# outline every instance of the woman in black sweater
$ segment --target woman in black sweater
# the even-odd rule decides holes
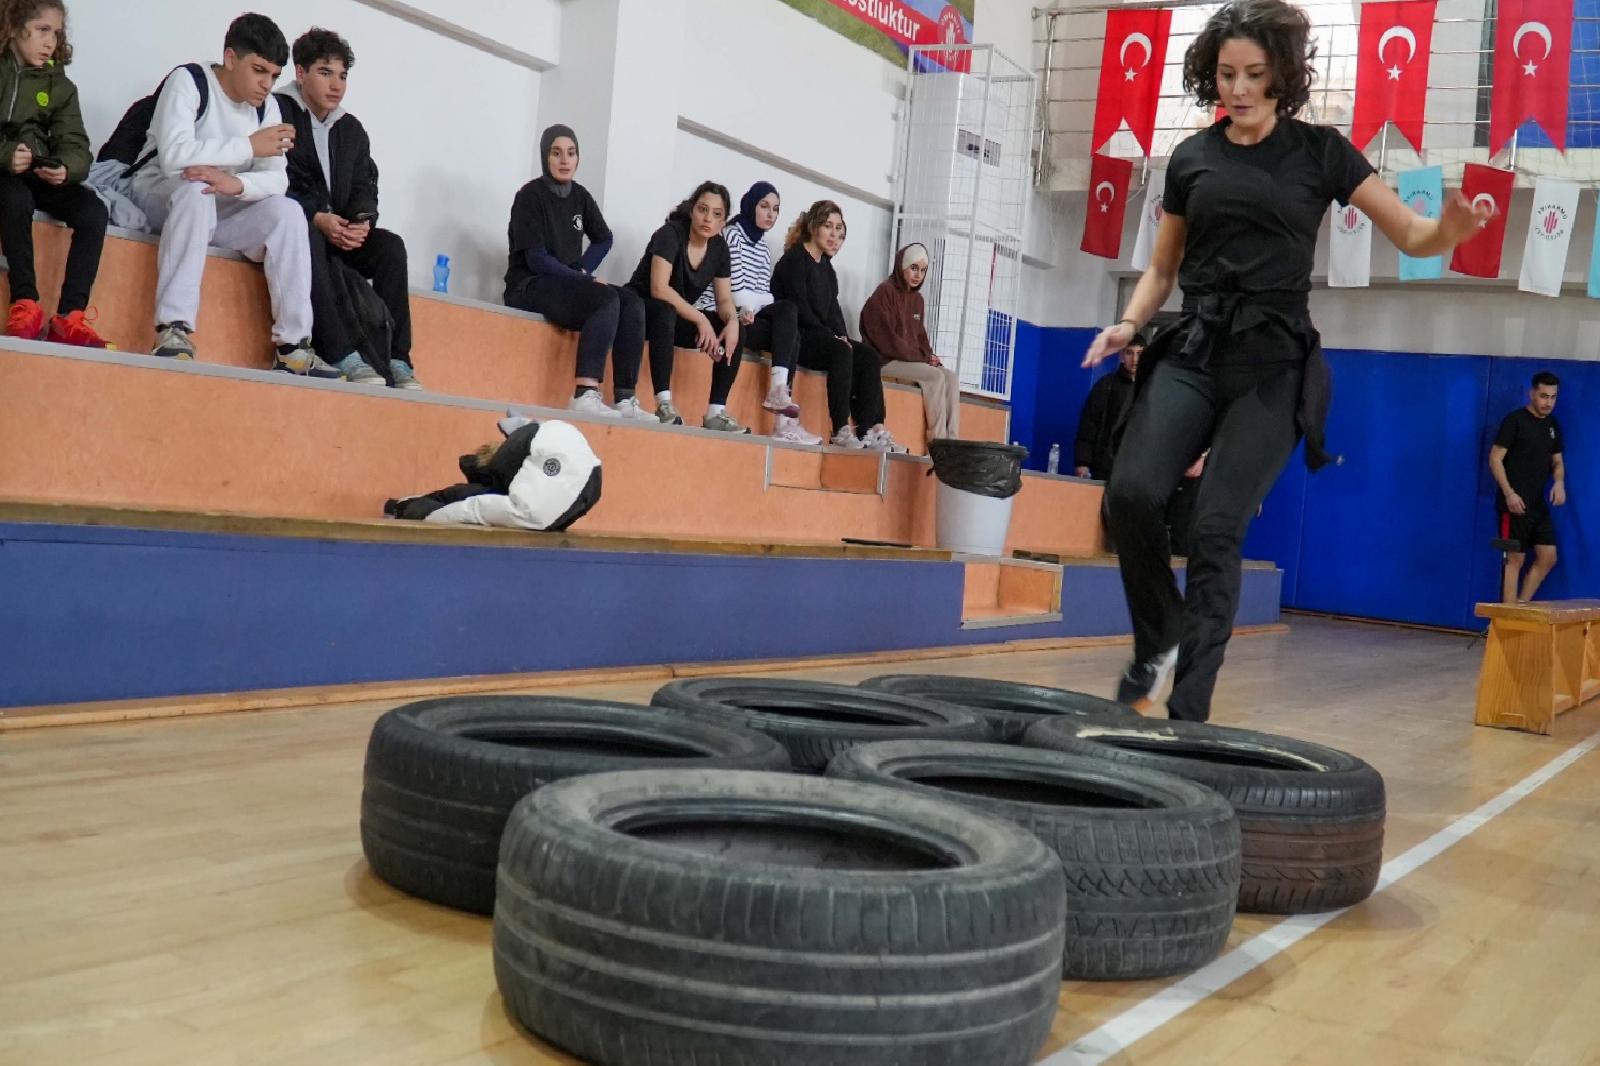
[[[772,289],[774,297],[797,306],[800,329],[799,366],[828,375],[828,399],[835,446],[889,451],[900,449],[884,424],[886,415],[879,355],[864,343],[850,340],[839,298],[839,284],[832,262],[844,240],[844,218],[838,204],[825,200],[813,204],[792,226],[786,240],[786,251],[773,270]]]

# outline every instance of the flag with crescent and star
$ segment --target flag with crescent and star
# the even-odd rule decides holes
[[[1146,156],[1152,155],[1152,145],[1171,22],[1171,10],[1119,10],[1108,13],[1093,131],[1091,151],[1099,151],[1125,121]]]
[[[1558,149],[1565,152],[1574,0],[1501,0],[1496,19],[1490,116],[1489,150],[1491,157],[1501,150],[1525,121],[1534,120]]]
[[[1350,139],[1362,151],[1390,120],[1415,151],[1421,152],[1436,0],[1393,0],[1362,4],[1353,124]]]
[[[1474,205],[1487,204],[1494,213],[1481,223],[1479,233],[1455,248],[1449,267],[1453,272],[1476,277],[1497,278],[1500,271],[1508,210],[1511,202],[1514,179],[1514,172],[1468,162],[1465,166],[1461,191]]]
[[[1081,251],[1110,259],[1119,259],[1124,227],[1126,207],[1133,169],[1132,160],[1095,154],[1092,161],[1089,192]]]

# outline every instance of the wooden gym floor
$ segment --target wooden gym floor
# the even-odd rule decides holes
[[[516,1031],[503,1014],[490,968],[490,922],[412,901],[371,878],[361,857],[356,821],[367,730],[387,703],[0,734],[0,1062],[8,1066],[156,1066],[260,1063],[407,1066],[573,1063]],[[1044,1063],[1253,1064],[1600,1064],[1600,756],[1600,703],[1561,717],[1552,738],[1473,728],[1473,694],[1480,651],[1461,637],[1298,618],[1289,632],[1237,640],[1219,692],[1217,720],[1319,740],[1360,754],[1382,770],[1389,785],[1388,857],[1391,861],[1566,754],[1572,765],[1489,820],[1456,825],[1459,842],[1352,910],[1320,926],[1241,915],[1230,948],[1268,932],[1229,960],[1240,977],[1116,985],[1068,984]],[[981,674],[1105,692],[1126,650],[1100,648],[922,662],[910,670]],[[598,686],[582,694],[644,702],[654,683]],[[806,674],[851,682],[886,668],[851,667]]]

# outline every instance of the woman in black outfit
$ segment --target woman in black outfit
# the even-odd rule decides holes
[[[568,126],[554,125],[541,135],[542,176],[521,188],[514,203],[509,228],[510,255],[504,300],[508,306],[540,313],[556,326],[580,332],[574,394],[570,411],[637,420],[654,420],[637,402],[634,393],[644,345],[643,303],[628,289],[605,284],[593,275],[613,246],[613,237],[591,193],[574,179],[579,161],[578,138]],[[600,393],[608,352],[613,363],[615,408],[606,407]]]
[[[705,181],[669,214],[665,224],[655,232],[628,286],[644,300],[651,373],[657,400],[656,417],[664,424],[683,425],[670,391],[676,347],[696,348],[714,360],[710,396],[702,428],[744,435],[751,432],[724,409],[742,363],[743,329],[733,297],[730,254],[722,233],[731,209],[731,196],[723,185]],[[714,293],[716,310],[704,313],[694,305],[709,288]]]
[[[901,450],[884,424],[886,413],[878,353],[865,344],[850,340],[839,300],[839,285],[831,260],[842,245],[845,231],[842,211],[835,202],[824,200],[813,204],[792,226],[785,241],[786,251],[774,268],[772,284],[773,297],[796,305],[800,327],[799,366],[827,373],[829,410],[834,434],[831,444],[854,449]]]
[[[1120,322],[1098,334],[1083,364],[1092,367],[1130,342],[1180,284],[1184,293],[1182,319],[1156,337],[1141,359],[1130,421],[1108,486],[1109,516],[1135,632],[1135,654],[1119,685],[1118,700],[1146,711],[1176,673],[1167,713],[1177,719],[1205,722],[1238,605],[1242,540],[1257,509],[1303,435],[1308,467],[1324,465],[1323,425],[1331,392],[1327,369],[1308,309],[1311,267],[1320,227],[1331,200],[1361,208],[1401,251],[1413,256],[1437,256],[1476,233],[1488,210],[1474,208],[1457,192],[1436,221],[1420,217],[1405,206],[1343,134],[1293,118],[1308,101],[1313,72],[1308,16],[1282,0],[1234,0],[1213,15],[1185,55],[1184,84],[1203,107],[1225,106],[1227,117],[1179,145],[1170,161],[1156,251]],[[1184,472],[1209,445],[1210,452],[1194,505],[1186,591],[1180,596],[1172,570],[1165,509]]]

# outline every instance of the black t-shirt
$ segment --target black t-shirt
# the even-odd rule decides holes
[[[542,179],[534,179],[520,190],[513,204],[508,232],[510,254],[506,283],[508,294],[519,287],[533,274],[526,261],[526,253],[543,249],[567,267],[579,268],[586,238],[593,243],[602,243],[613,238],[595,199],[583,186],[574,182],[567,198],[560,198],[546,186]]]
[[[649,297],[651,286],[651,262],[654,257],[660,257],[672,265],[670,285],[687,302],[694,304],[716,278],[731,279],[731,257],[725,240],[721,235],[711,238],[698,266],[691,266],[689,260],[689,224],[682,221],[669,221],[655,232],[629,284],[636,292]]]
[[[1318,236],[1331,200],[1345,205],[1358,186],[1375,170],[1344,135],[1332,128],[1281,117],[1270,135],[1254,146],[1240,146],[1227,140],[1227,119],[1181,142],[1170,160],[1163,199],[1164,211],[1185,218],[1186,238],[1179,282],[1187,298],[1214,290],[1230,274],[1235,288],[1247,292],[1308,291]]]
[[[1553,477],[1553,456],[1563,453],[1563,438],[1559,424],[1553,415],[1540,419],[1524,407],[1507,415],[1500,425],[1494,444],[1507,450],[1503,463],[1510,486],[1521,497],[1530,512],[1543,511],[1548,503],[1546,491]],[[1498,500],[1499,508],[1504,509],[1505,502],[1502,495]]]

